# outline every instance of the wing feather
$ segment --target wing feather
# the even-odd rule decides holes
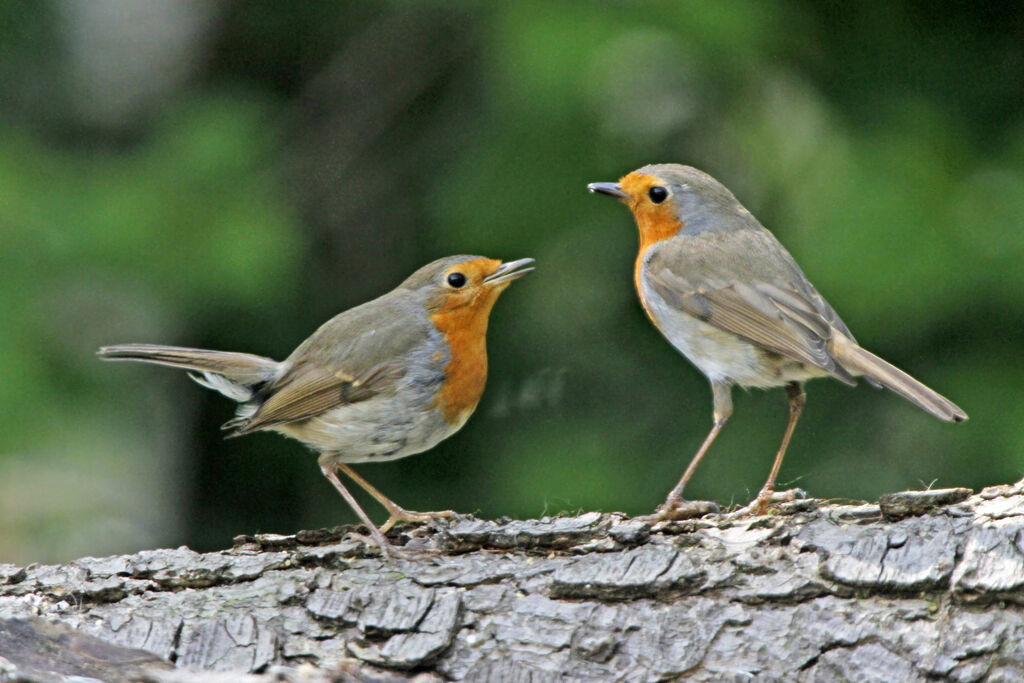
[[[404,374],[403,359],[416,348],[417,343],[436,333],[426,315],[422,319],[411,316],[382,315],[381,311],[393,308],[416,310],[411,302],[404,306],[399,298],[413,296],[401,288],[373,301],[340,314],[323,325],[283,363],[288,369],[278,378],[262,388],[240,416],[224,425],[235,436],[278,425],[310,419],[343,405],[364,401],[391,390]]]
[[[355,403],[371,398],[392,383],[397,375],[387,364],[380,364],[357,378],[343,372],[331,373],[323,368],[309,366],[288,374],[273,387],[273,391],[251,416],[244,419],[227,423],[224,428],[234,429],[233,435],[240,435],[276,425],[309,419],[343,405]]]
[[[818,368],[847,383],[854,384],[853,376],[834,361],[829,350],[829,343],[835,330],[847,330],[840,319],[792,263],[795,274],[789,278],[760,278],[758,272],[750,281],[738,282],[726,272],[709,271],[709,262],[677,245],[666,249],[658,249],[647,259],[645,271],[649,285],[668,304],[721,330],[737,335],[766,350]]]

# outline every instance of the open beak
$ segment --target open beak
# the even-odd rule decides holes
[[[590,192],[608,195],[618,199],[621,201],[625,201],[629,199],[629,195],[624,191],[619,183],[605,182],[588,183],[588,189]]]
[[[524,276],[534,270],[531,266],[535,261],[531,258],[524,258],[517,260],[503,263],[490,275],[484,278],[482,282],[488,285],[494,285],[509,282]]]

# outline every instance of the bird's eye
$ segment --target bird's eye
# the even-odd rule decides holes
[[[648,195],[651,201],[655,204],[661,204],[668,196],[669,192],[664,186],[654,186],[649,189]]]
[[[459,272],[453,272],[447,276],[447,282],[451,287],[456,288],[460,288],[466,284],[466,276]]]

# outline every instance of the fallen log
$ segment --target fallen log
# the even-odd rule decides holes
[[[184,547],[102,558],[83,558],[65,565],[0,566],[0,679],[49,682],[71,674],[109,681],[476,680],[483,681],[724,679],[849,680],[909,681],[942,678],[965,681],[1024,679],[1024,486],[1023,482],[971,493],[966,488],[890,494],[876,504],[855,505],[799,500],[781,506],[770,515],[730,522],[714,515],[655,526],[614,513],[519,520],[437,522],[393,531],[395,542],[430,554],[420,561],[386,560],[343,527],[285,535],[239,536],[233,549],[201,554]]]

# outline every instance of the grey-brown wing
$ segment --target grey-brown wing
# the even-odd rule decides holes
[[[280,424],[312,418],[339,406],[366,400],[391,389],[404,374],[403,359],[433,330],[428,319],[385,314],[394,306],[368,306],[364,304],[340,314],[323,325],[286,360],[290,367],[280,378],[262,389],[263,401],[251,416],[231,421],[224,426],[241,434]],[[406,292],[393,292],[385,297],[407,296]],[[417,310],[411,306],[399,306],[398,310]]]
[[[717,235],[695,235],[689,239],[710,241],[703,245],[676,243],[655,251],[648,260],[646,270],[649,284],[660,297],[670,305],[717,328],[741,337],[767,350],[821,369],[844,382],[854,383],[853,377],[835,362],[829,353],[828,344],[835,329],[846,330],[835,313],[814,290],[789,256],[768,233],[769,243],[757,234],[740,240],[734,232],[729,243],[723,243]],[[732,263],[742,263],[746,276],[741,281],[734,273],[741,271]]]
[[[286,374],[270,388],[266,399],[251,416],[227,423],[224,428],[233,429],[233,435],[240,435],[276,425],[309,419],[340,406],[366,400],[385,390],[400,376],[394,364],[383,363],[358,376],[352,376],[343,371],[332,372],[328,369],[311,365],[297,368]]]

